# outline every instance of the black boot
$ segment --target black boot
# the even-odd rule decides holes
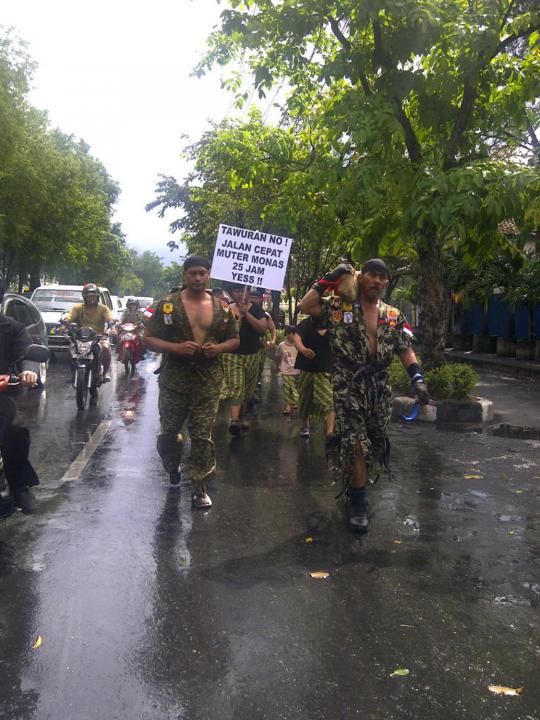
[[[25,486],[25,487],[15,489],[13,493],[15,504],[22,509],[23,514],[33,514],[37,509],[37,501],[33,493],[30,488]]]
[[[360,533],[367,533],[369,521],[368,518],[368,506],[365,488],[356,488],[350,487],[347,492],[350,504],[349,513],[349,527],[352,531]]]

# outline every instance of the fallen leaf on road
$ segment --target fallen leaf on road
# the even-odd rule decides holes
[[[393,540],[393,543],[396,544],[402,544],[402,540]]]
[[[309,544],[309,543],[313,543],[313,538],[311,537],[306,537],[305,540],[305,542]]]
[[[397,669],[393,671],[390,675],[390,677],[397,676],[405,676],[409,674],[409,670],[406,668],[397,668]]]
[[[509,531],[508,530],[507,535],[511,536],[514,535],[514,531]]]
[[[483,477],[482,475],[474,474],[467,474],[469,475],[464,475],[464,479],[471,480],[482,479]]]
[[[416,627],[414,625],[406,624],[400,624],[400,627],[412,628]]]
[[[503,695],[516,696],[520,695],[525,687],[513,688],[497,685],[491,685],[487,688],[493,693]]]
[[[42,644],[42,637],[39,635],[38,635],[33,645],[32,644],[32,649],[36,649],[40,647]]]
[[[310,572],[310,576],[315,579],[325,579],[329,577],[329,573],[328,572],[320,571],[312,571],[314,572]]]

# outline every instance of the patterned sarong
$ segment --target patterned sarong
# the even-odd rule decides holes
[[[282,379],[282,389],[284,404],[297,407],[299,402],[299,394],[298,385],[299,375],[281,375]]]
[[[298,412],[299,416],[304,419],[309,417],[312,420],[323,420],[326,416],[333,408],[333,400],[332,377],[330,373],[314,373],[305,371],[301,371],[299,378],[299,394],[300,398]]]
[[[227,354],[220,355],[224,373],[224,378],[220,396],[221,400],[230,400],[233,405],[244,404],[254,396],[258,379],[259,361],[258,353],[247,355]]]

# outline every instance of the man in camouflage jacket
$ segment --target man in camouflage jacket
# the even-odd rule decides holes
[[[336,415],[336,432],[340,441],[339,463],[345,483],[345,493],[350,502],[349,526],[355,531],[366,532],[368,528],[366,482],[375,460],[387,468],[389,456],[387,428],[391,415],[391,390],[387,371],[394,354],[398,355],[411,378],[416,395],[421,403],[430,402],[420,367],[411,345],[413,334],[403,314],[379,299],[389,280],[389,270],[380,258],[366,261],[356,279],[357,295],[347,300],[338,295],[323,300],[322,295],[328,290],[338,290],[341,279],[354,272],[349,265],[343,264],[314,284],[301,301],[301,310],[317,319],[317,325],[328,329],[336,362],[333,374],[333,392]]]
[[[216,463],[212,431],[217,411],[223,375],[222,367],[218,359],[219,354],[235,352],[239,344],[237,325],[227,305],[206,290],[210,266],[206,258],[191,256],[184,263],[184,288],[160,300],[145,312],[145,344],[154,351],[163,353],[163,360],[159,377],[159,408],[161,427],[157,445],[165,469],[169,474],[171,483],[175,485],[180,481],[179,468],[182,452],[182,426],[186,420],[191,442],[191,452],[187,464],[187,472],[194,485],[193,507],[208,508],[212,504],[204,483],[215,472]]]

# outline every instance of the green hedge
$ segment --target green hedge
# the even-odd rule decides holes
[[[435,399],[451,399],[460,400],[469,398],[473,389],[479,380],[479,376],[471,366],[466,364],[448,364],[426,373],[426,380],[430,394]]]
[[[459,400],[469,398],[475,386],[479,380],[479,376],[469,364],[448,364],[426,373],[426,381],[430,395],[434,400],[447,399],[454,399]],[[411,387],[410,379],[400,360],[396,356],[389,369],[391,387],[395,394],[408,394]]]

